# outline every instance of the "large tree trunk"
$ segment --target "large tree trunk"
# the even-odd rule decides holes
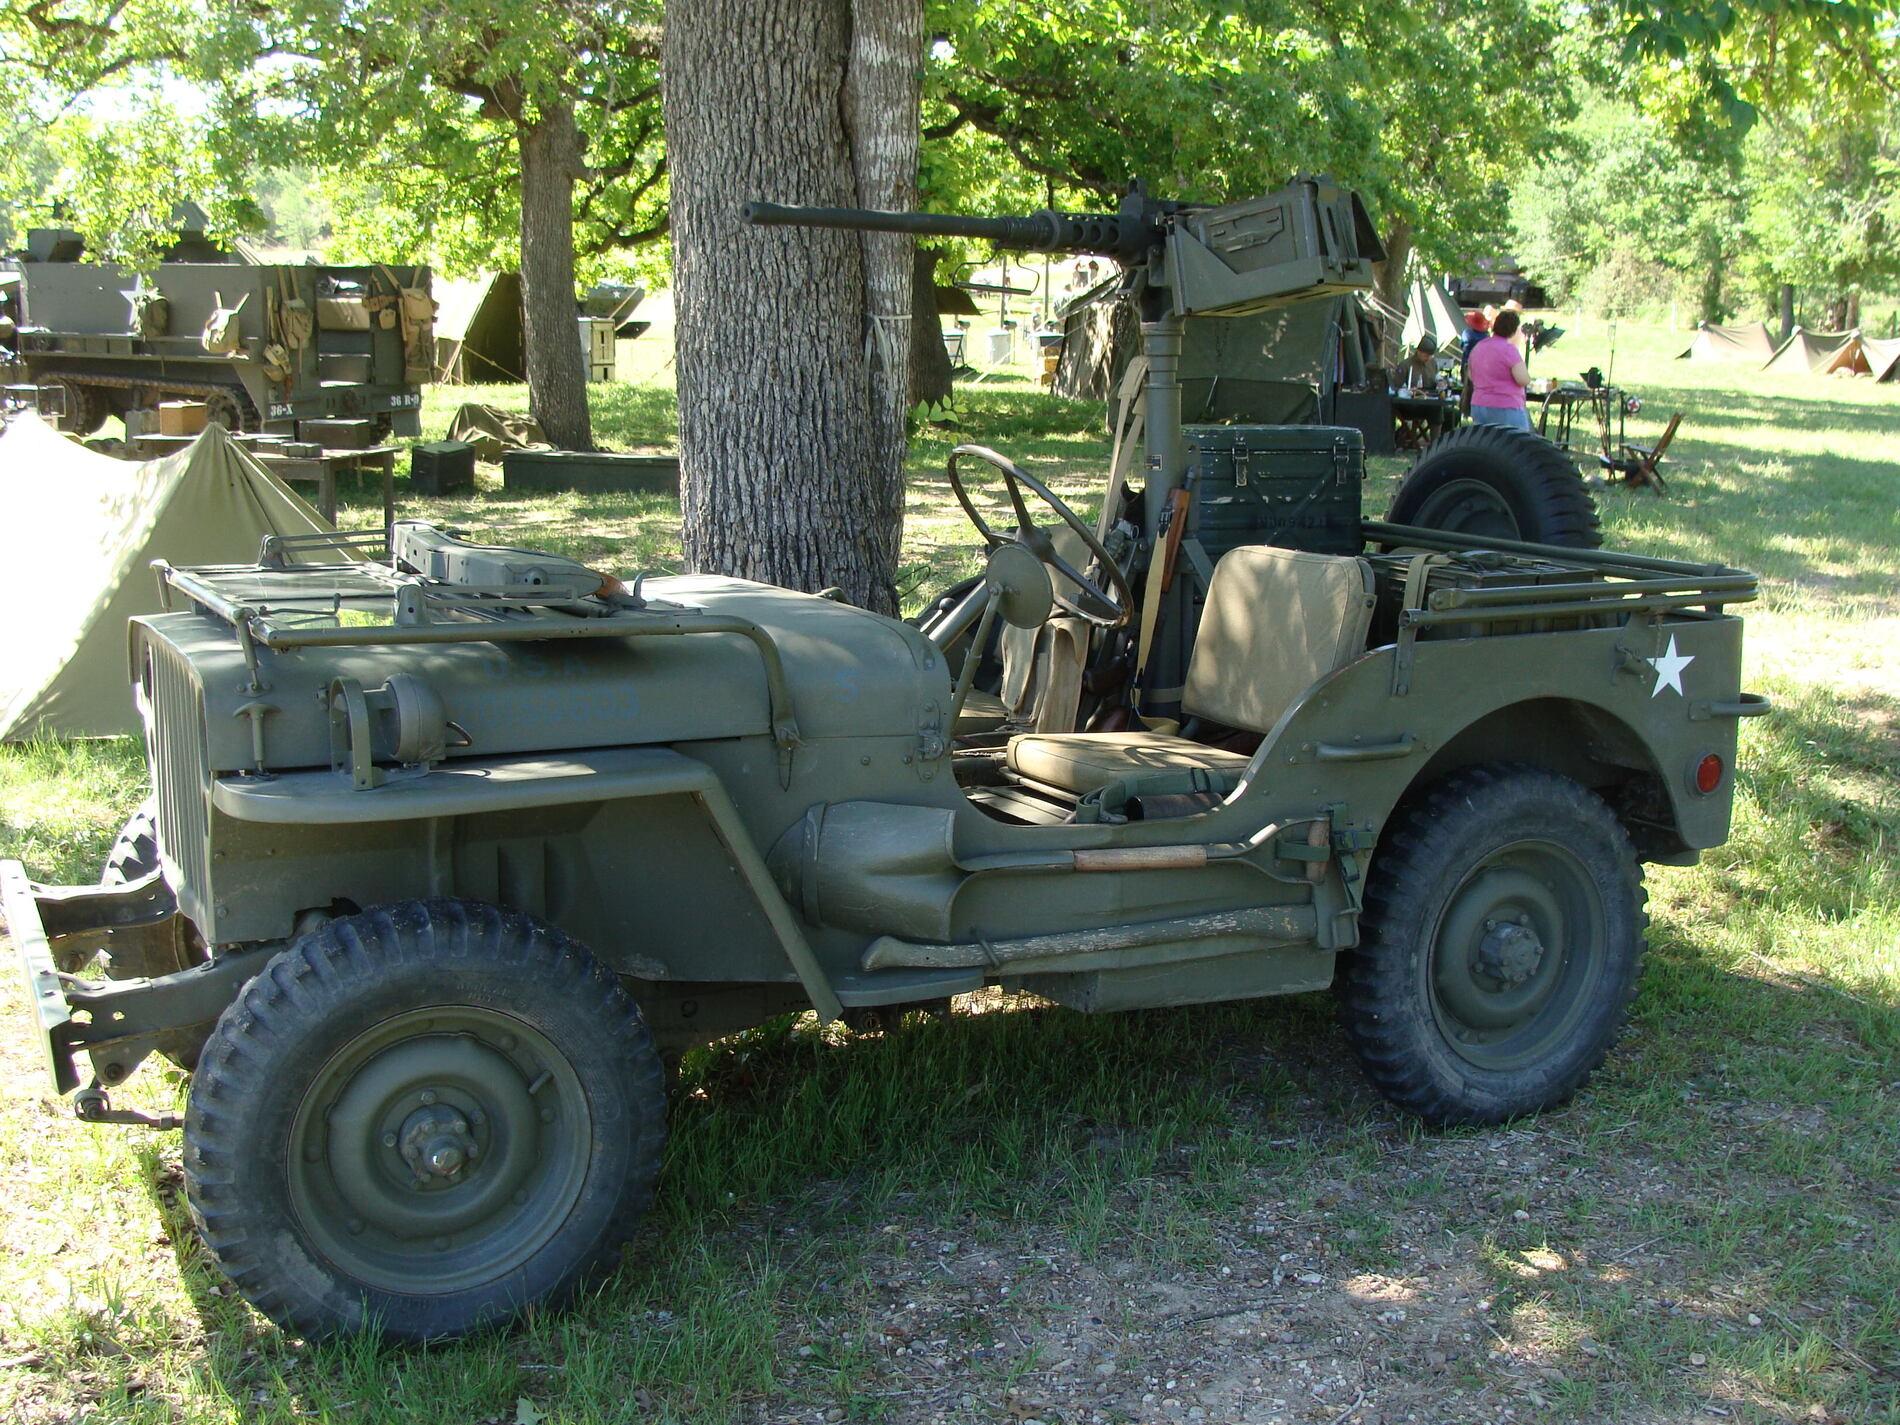
[[[806,590],[837,586],[852,603],[891,613],[901,517],[907,370],[904,341],[910,291],[909,244],[873,244],[850,232],[744,226],[739,211],[748,198],[821,205],[903,202],[914,180],[922,22],[917,0],[865,0],[854,45],[849,0],[677,0],[668,12],[663,45],[663,91],[669,150],[685,559],[692,570],[732,573]]]
[[[537,116],[518,121],[522,200],[520,250],[525,356],[530,408],[550,442],[559,449],[592,450],[585,364],[578,336],[573,233],[573,189],[581,167],[581,147],[572,109],[565,105],[542,105]]]
[[[919,247],[915,252],[912,289],[909,386],[911,403],[934,407],[948,402],[953,394],[954,372],[944,340],[936,299],[935,272],[941,254]]]
[[[888,211],[916,209],[923,47],[922,0],[850,0],[851,39],[845,85],[845,126],[860,206]],[[901,552],[908,428],[914,239],[905,234],[860,233],[864,269],[870,477],[893,575]],[[884,612],[897,613],[894,582],[888,606],[877,604]]]
[[[1784,343],[1792,334],[1795,323],[1795,289],[1793,284],[1784,283],[1779,286],[1779,340]]]
[[[1386,254],[1384,262],[1375,264],[1375,294],[1384,305],[1400,314],[1400,321],[1383,320],[1380,325],[1382,334],[1381,359],[1388,372],[1396,371],[1403,357],[1401,350],[1403,316],[1407,306],[1406,275],[1414,245],[1412,224],[1401,218],[1394,217],[1382,239]]]

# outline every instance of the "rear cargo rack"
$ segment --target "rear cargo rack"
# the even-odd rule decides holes
[[[1482,589],[1442,589],[1432,591],[1421,607],[1400,614],[1401,630],[1469,622],[1474,610],[1481,610],[1485,619],[1498,622],[1523,622],[1549,618],[1555,611],[1568,615],[1651,615],[1699,609],[1713,613],[1726,605],[1751,601],[1759,595],[1756,575],[1738,569],[1593,549],[1583,549],[1464,534],[1368,520],[1362,526],[1367,542],[1386,550],[1409,548],[1434,552],[1463,553],[1479,550],[1521,555],[1578,566],[1580,574],[1600,576],[1567,583],[1504,584]]]
[[[244,656],[254,692],[262,690],[259,648],[278,652],[315,647],[384,647],[480,642],[521,642],[732,634],[749,640],[758,651],[767,681],[774,739],[783,755],[799,745],[799,733],[780,651],[768,631],[750,620],[668,602],[629,607],[578,596],[571,585],[472,585],[443,583],[369,560],[332,564],[288,564],[283,556],[300,551],[384,544],[381,533],[267,537],[260,564],[180,568],[155,560],[161,608],[170,612],[176,593],[204,613],[231,625]]]

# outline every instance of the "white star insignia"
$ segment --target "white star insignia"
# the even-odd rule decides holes
[[[1682,673],[1696,656],[1678,654],[1676,638],[1672,634],[1666,651],[1658,657],[1645,659],[1656,670],[1656,682],[1652,692],[1652,698],[1659,695],[1666,687],[1680,696],[1684,696]]]

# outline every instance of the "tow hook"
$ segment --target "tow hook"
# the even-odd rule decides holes
[[[84,1122],[148,1127],[159,1131],[174,1130],[182,1127],[183,1119],[179,1115],[168,1113],[154,1115],[135,1110],[112,1108],[107,1094],[95,1078],[86,1088],[78,1091],[74,1099],[74,1110],[77,1117]]]

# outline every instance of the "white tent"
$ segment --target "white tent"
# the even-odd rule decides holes
[[[127,620],[160,609],[151,562],[160,558],[179,565],[252,562],[265,535],[327,531],[332,527],[214,425],[187,449],[144,463],[117,460],[79,446],[30,414],[13,418],[0,436],[0,684],[0,740],[21,740],[38,735],[103,736],[138,732],[127,663]]]
[[[1438,350],[1446,350],[1460,342],[1466,324],[1455,301],[1439,282],[1414,281],[1411,286],[1402,342],[1408,350],[1416,345],[1423,335],[1431,335]]]

